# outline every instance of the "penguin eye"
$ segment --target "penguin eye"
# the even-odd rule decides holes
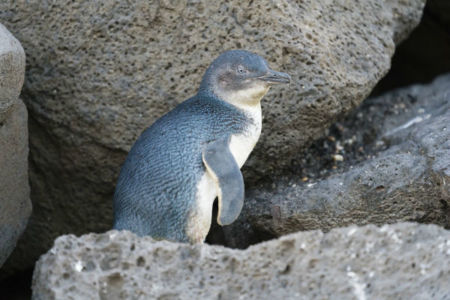
[[[240,64],[237,68],[237,73],[239,74],[243,74],[247,72],[247,70],[241,65]]]

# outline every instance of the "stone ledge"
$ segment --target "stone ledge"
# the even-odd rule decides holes
[[[299,232],[253,246],[245,250],[228,249],[220,246],[180,244],[163,241],[155,241],[149,237],[140,238],[129,232],[110,231],[103,234],[90,234],[79,237],[68,235],[59,237],[50,251],[41,257],[36,266],[33,279],[33,299],[244,299],[442,299],[450,294],[450,232],[435,225],[421,225],[413,223],[399,223],[394,225],[338,228],[325,234],[320,231]]]

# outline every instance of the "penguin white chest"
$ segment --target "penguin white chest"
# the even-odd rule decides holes
[[[259,103],[256,105],[243,108],[244,112],[250,117],[252,121],[245,129],[241,134],[232,135],[229,146],[231,152],[233,156],[240,168],[243,166],[251,152],[254,148],[259,138],[261,133],[262,123],[262,118],[261,107]]]

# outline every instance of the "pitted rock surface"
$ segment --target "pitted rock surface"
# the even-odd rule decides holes
[[[0,17],[20,39],[28,56],[27,73],[23,97],[30,111],[31,179],[35,211],[25,238],[12,259],[14,267],[25,268],[50,247],[54,237],[70,232],[78,234],[110,228],[112,215],[112,195],[117,175],[127,152],[141,131],[174,106],[194,93],[208,64],[223,51],[234,48],[242,48],[256,52],[267,59],[272,68],[289,73],[294,80],[289,87],[276,87],[263,102],[264,121],[262,136],[245,170],[246,183],[250,183],[261,175],[277,172],[290,164],[292,157],[316,138],[340,115],[357,106],[370,92],[380,78],[388,71],[396,43],[404,39],[419,22],[425,0],[399,1],[366,0],[357,2],[341,0],[332,2],[312,0],[299,3],[288,1],[177,1],[74,1],[48,2],[24,2],[16,1],[0,4]]]
[[[321,229],[327,230],[352,224],[383,224],[404,221],[413,221],[438,224],[450,229],[450,73],[436,79],[431,85],[417,85],[387,93],[383,96],[373,99],[369,99],[342,125],[348,129],[347,136],[366,135],[372,135],[372,146],[366,143],[365,147],[380,148],[378,153],[358,164],[352,165],[326,178],[302,182],[300,177],[286,177],[275,179],[273,183],[247,190],[243,211],[237,221],[231,225],[223,228],[225,235],[225,245],[242,248],[260,239],[266,239],[301,230]],[[344,138],[341,144],[346,143]]]
[[[411,223],[400,223],[379,228],[373,225],[335,229],[325,234],[320,231],[301,232],[253,246],[246,250],[234,250],[219,246],[178,244],[162,241],[157,242],[148,237],[140,238],[129,232],[112,231],[102,234],[88,234],[78,238],[73,235],[62,236],[57,239],[53,248],[38,261],[33,277],[33,299],[257,299],[446,299],[450,293],[450,232],[434,225],[422,225]]]
[[[31,204],[29,196],[28,169],[28,142],[27,111],[25,106],[19,98],[20,91],[23,83],[25,70],[25,54],[19,42],[4,26],[0,24],[0,268],[14,248],[18,239],[24,230],[31,212]]]
[[[19,101],[19,95],[24,82],[25,62],[25,53],[19,41],[10,33],[6,27],[0,24],[0,123],[5,119],[10,107]]]

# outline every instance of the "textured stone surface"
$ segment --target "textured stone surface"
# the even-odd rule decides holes
[[[450,73],[436,79],[432,84],[423,86],[418,85],[395,91],[374,99],[369,99],[353,116],[353,122],[348,125],[352,131],[349,136],[371,133],[374,147],[380,147],[381,151],[373,157],[346,170],[321,180],[302,182],[300,177],[276,179],[274,183],[254,188],[246,192],[246,198],[242,214],[234,224],[224,228],[227,245],[237,247],[245,247],[259,239],[264,239],[302,230],[320,229],[324,230],[356,223],[360,225],[372,223],[381,224],[403,221],[414,221],[438,224],[450,228]]]
[[[26,107],[18,97],[23,83],[25,70],[25,54],[18,40],[13,37],[4,26],[0,24],[0,268],[15,246],[17,240],[25,228],[29,216],[31,212],[31,204],[29,196],[28,171],[28,136]]]
[[[33,299],[237,299],[448,299],[450,292],[450,232],[434,225],[421,225],[410,223],[402,223],[378,228],[373,225],[335,229],[325,235],[320,231],[301,232],[253,246],[246,250],[234,250],[218,246],[177,244],[168,242],[156,242],[149,238],[139,238],[128,232],[111,231],[103,234],[89,234],[78,238],[72,235],[64,236],[57,239],[53,248],[38,261],[33,277]]]
[[[86,1],[26,2],[14,1],[0,5],[0,17],[20,39],[28,56],[27,76],[23,96],[31,114],[30,133],[32,197],[35,211],[25,236],[14,257],[14,266],[27,266],[51,246],[51,240],[64,233],[81,233],[108,229],[111,225],[111,198],[119,168],[136,137],[158,117],[195,92],[205,68],[220,52],[233,48],[244,48],[265,56],[273,68],[290,73],[294,83],[268,95],[263,102],[264,120],[262,137],[247,165],[246,182],[256,178],[255,174],[269,173],[289,163],[292,155],[322,133],[337,115],[344,113],[359,104],[388,69],[395,44],[405,37],[419,22],[425,0],[399,1],[366,0],[358,2],[341,0],[333,2],[311,0],[298,3],[287,1],[256,1],[243,4],[239,1],[136,1],[132,3],[111,0],[98,2]]]
[[[19,41],[0,23],[0,123],[4,120],[9,112],[9,108],[18,102],[19,95],[24,81],[25,61],[25,56],[24,51]]]

